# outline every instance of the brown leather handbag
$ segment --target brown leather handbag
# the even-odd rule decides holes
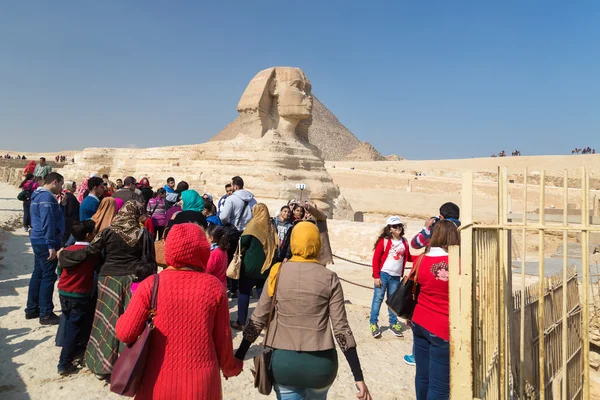
[[[271,361],[273,350],[272,348],[266,346],[268,336],[273,315],[277,292],[277,288],[280,274],[282,273],[283,265],[281,265],[276,281],[270,309],[266,332],[263,343],[263,351],[253,359],[254,367],[251,371],[254,377],[254,387],[258,389],[258,392],[264,395],[268,395],[272,392],[273,382],[271,367]]]
[[[126,346],[119,355],[112,372],[110,390],[113,392],[123,396],[134,397],[144,374],[148,352],[151,340],[151,334],[154,328],[153,320],[156,314],[156,303],[159,280],[159,275],[154,273],[154,283],[151,301],[151,306],[148,312],[148,319],[143,332],[132,345]]]

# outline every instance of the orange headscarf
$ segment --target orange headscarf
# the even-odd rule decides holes
[[[106,197],[102,199],[102,200],[96,213],[92,216],[92,220],[96,223],[95,230],[98,233],[111,224],[117,212],[117,208],[115,199],[111,197]]]

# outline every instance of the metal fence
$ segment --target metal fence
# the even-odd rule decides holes
[[[600,225],[590,225],[589,205],[589,177],[585,169],[581,171],[579,188],[569,189],[569,175],[564,171],[564,206],[562,223],[549,223],[545,217],[545,174],[543,170],[536,179],[539,183],[539,219],[536,224],[527,219],[528,171],[523,172],[523,205],[522,222],[508,222],[508,188],[507,170],[504,166],[498,170],[498,219],[496,224],[473,224],[473,172],[463,174],[461,245],[450,248],[450,371],[451,397],[458,399],[507,399],[511,398],[566,399],[589,399],[589,236],[590,232],[600,232]],[[545,275],[545,234],[550,231],[562,233],[563,265],[559,286],[557,278],[551,279]],[[538,235],[538,282],[536,286],[527,288],[525,261],[528,234]],[[582,264],[581,301],[576,276],[568,265],[568,233],[580,234]],[[511,246],[513,233],[521,233],[522,239],[521,272],[517,276],[522,291],[513,297],[512,285]],[[568,217],[569,190],[580,190],[581,198],[581,218],[578,224]],[[563,282],[567,283],[567,296],[562,295]]]

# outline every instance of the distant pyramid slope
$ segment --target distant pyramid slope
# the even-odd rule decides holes
[[[318,148],[321,152],[322,158],[328,161],[336,161],[345,159],[358,148],[364,146],[356,136],[350,131],[313,95],[312,123],[308,130],[309,142]],[[235,138],[240,131],[241,121],[239,115],[219,133],[211,139],[211,141],[228,140]],[[376,161],[383,158],[371,145],[367,144],[373,151],[366,152],[361,158],[365,160]]]

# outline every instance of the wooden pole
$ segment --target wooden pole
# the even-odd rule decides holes
[[[473,264],[472,260],[473,252],[473,233],[472,220],[473,198],[472,194],[473,176],[472,171],[463,172],[462,197],[462,222],[468,222],[470,226],[460,231],[461,237],[461,245],[449,247],[449,261],[450,277],[449,281],[450,305],[450,397],[460,399],[473,399],[473,365],[472,350],[473,314],[472,308],[473,300]]]
[[[520,350],[519,385],[519,400],[524,398],[525,381],[524,377],[525,373],[525,299],[526,277],[525,271],[526,267],[527,241],[527,230],[523,228],[522,233],[521,269],[521,298],[520,321]],[[527,167],[524,169],[523,182],[523,219],[522,224],[527,225],[527,220],[526,216],[527,212],[527,190],[528,172]]]
[[[590,399],[590,386],[589,331],[589,231],[585,230],[581,232],[582,240],[582,250],[583,308],[582,312],[583,324],[582,330],[583,336],[583,344],[582,348],[583,352],[583,399]],[[585,166],[582,169],[582,188],[581,192],[582,200],[582,226],[589,229],[589,179]]]
[[[563,230],[563,259],[562,306],[562,378],[562,399],[568,399],[567,394],[568,377],[567,373],[568,359],[568,295],[567,291],[568,275],[568,230]],[[568,226],[568,170],[564,171],[563,218],[563,226]]]
[[[540,176],[540,183],[539,188],[540,192],[539,203],[539,223],[542,227],[538,232],[539,238],[538,251],[539,265],[538,278],[539,276],[538,289],[538,334],[539,356],[539,399],[545,399],[545,343],[544,298],[544,263],[545,233],[543,227],[545,225],[545,171],[542,169]]]

